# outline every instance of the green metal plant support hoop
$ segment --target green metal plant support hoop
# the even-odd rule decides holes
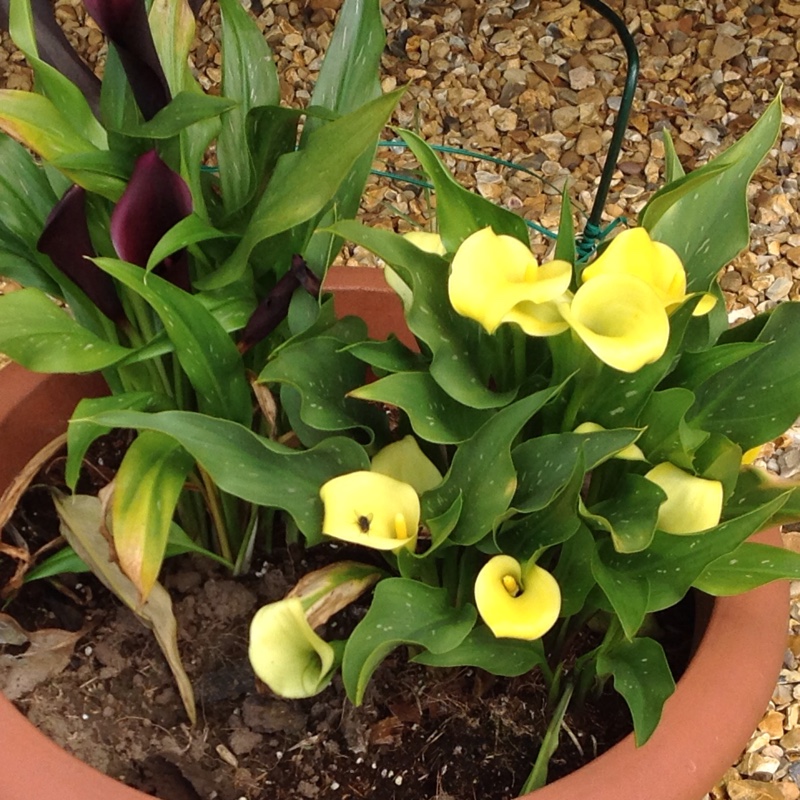
[[[626,78],[619,110],[616,118],[611,141],[592,209],[577,246],[580,259],[585,260],[593,251],[605,232],[600,227],[600,221],[621,149],[631,112],[639,71],[639,56],[633,37],[622,19],[608,6],[600,0],[581,0],[588,6],[606,18],[614,27],[621,40],[626,52],[627,60]]]
[[[585,263],[599,244],[624,218],[617,218],[603,228],[600,223],[613,176],[621,150],[631,111],[639,73],[639,56],[633,37],[622,19],[610,7],[600,0],[581,0],[588,6],[610,22],[621,39],[627,58],[626,79],[606,158],[592,209],[577,243],[578,260]],[[469,156],[494,163],[505,167],[535,175],[537,174],[518,163],[462,148],[444,145],[430,145],[435,151]],[[407,183],[427,188],[433,188],[432,184],[419,179],[401,176],[397,172],[373,170],[375,175],[402,180]],[[526,220],[528,227],[552,239],[557,239],[557,233],[541,226],[534,222]],[[379,142],[379,146],[394,147],[406,147],[405,143],[400,139]]]

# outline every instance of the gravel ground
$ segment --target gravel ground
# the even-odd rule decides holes
[[[556,228],[560,190],[567,179],[578,207],[587,211],[592,203],[621,92],[625,55],[609,24],[574,0],[464,0],[436,3],[425,0],[383,0],[389,40],[383,63],[384,89],[410,83],[394,121],[418,131],[431,142],[460,147],[518,162],[535,174],[512,171],[460,155],[445,158],[463,184],[549,228]],[[800,208],[797,201],[800,166],[800,74],[798,70],[800,3],[795,0],[683,0],[679,3],[611,0],[636,36],[641,58],[641,76],[634,110],[606,208],[607,221],[623,215],[634,218],[656,186],[663,167],[662,128],[669,128],[686,170],[701,165],[749,127],[782,86],[785,115],[781,137],[749,188],[753,245],[720,275],[732,324],[786,300],[800,299]],[[771,704],[742,757],[705,800],[798,800],[800,791],[800,587],[794,586],[787,655]],[[341,0],[265,1],[257,18],[278,58],[285,103],[306,104]],[[376,224],[404,230],[431,217],[431,199],[424,191],[384,178],[374,178],[368,189],[363,211]],[[217,7],[206,3],[194,51],[194,64],[200,81],[212,92],[219,82],[221,58],[215,34],[220,23]],[[57,16],[80,51],[100,71],[104,56],[102,37],[77,0],[57,4]],[[793,430],[763,451],[763,463],[785,477],[800,473],[800,432]],[[31,77],[4,35],[0,44],[0,87],[29,88]],[[380,151],[380,161],[398,170],[415,168],[407,154],[387,148]],[[354,247],[341,255],[349,264],[369,263],[369,256]],[[800,551],[800,532],[785,534],[788,546]],[[532,243],[539,256],[548,252],[546,240]]]

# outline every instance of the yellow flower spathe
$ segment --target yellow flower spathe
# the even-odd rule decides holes
[[[647,231],[640,227],[624,231],[614,238],[604,252],[582,274],[583,284],[600,275],[614,275],[625,274],[639,278],[650,286],[668,312],[678,307],[686,298],[686,274],[679,257],[672,248],[665,244],[651,239]],[[709,313],[716,301],[713,295],[706,294],[697,305],[693,313],[697,316]]]
[[[423,251],[441,256],[445,256],[447,251],[439,234],[430,232],[414,230],[403,234],[404,238]]]
[[[495,636],[499,638],[515,638],[525,640],[532,640],[542,637],[555,623],[561,610],[561,593],[557,582],[550,573],[532,563],[523,568],[516,559],[506,555],[498,555],[490,559],[479,572],[475,584],[475,600],[480,615]]]
[[[313,631],[306,618],[301,600],[293,597],[266,605],[255,614],[251,622],[248,655],[255,674],[275,693],[286,698],[304,698],[316,695],[329,683],[335,658],[334,649]]]
[[[566,261],[556,261],[540,266],[527,246],[511,236],[495,234],[491,228],[487,227],[472,234],[460,245],[453,259],[448,287],[451,304],[458,313],[479,322],[489,333],[493,333],[503,322],[516,322],[528,335],[547,336],[563,332],[567,327],[557,311],[554,301],[563,299],[570,283],[572,268]]]
[[[646,473],[645,477],[660,487],[667,495],[667,500],[662,503],[659,509],[657,527],[667,533],[690,535],[715,527],[720,521],[723,502],[723,487],[719,481],[700,478],[687,473],[669,462],[662,462]]]
[[[666,350],[669,337],[669,318],[659,298],[649,285],[637,277],[621,273],[599,275],[583,284],[576,293],[571,304],[559,304],[559,311],[578,336],[601,361],[620,371],[632,373],[660,358]]]
[[[405,546],[413,548],[416,540],[420,517],[419,497],[413,487],[408,484],[377,472],[359,471],[339,476],[328,481],[319,489],[324,508],[322,533],[337,539],[381,550],[397,550]]]

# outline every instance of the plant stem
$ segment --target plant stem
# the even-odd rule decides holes
[[[234,561],[230,545],[224,517],[219,503],[218,490],[216,486],[206,471],[198,464],[198,469],[205,491],[207,506],[213,522],[215,535],[220,554],[230,562]]]
[[[567,683],[561,696],[557,707],[550,721],[532,769],[521,790],[521,794],[526,794],[540,788],[546,784],[549,762],[557,748],[561,726],[573,693],[573,687],[572,683]]]

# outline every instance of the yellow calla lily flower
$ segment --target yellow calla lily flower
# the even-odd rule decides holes
[[[442,256],[446,255],[447,251],[439,234],[430,232],[414,230],[403,234],[403,237],[420,249],[426,252]]]
[[[653,289],[666,309],[671,312],[686,300],[686,274],[679,257],[672,248],[665,244],[651,239],[647,231],[640,227],[624,231],[614,238],[602,255],[583,271],[582,279],[584,283],[600,275],[627,274],[641,279]],[[693,315],[700,316],[710,312],[717,299],[711,294],[705,294],[694,310]]]
[[[646,459],[641,449],[634,443],[632,443],[615,454],[613,457],[623,460],[641,461],[645,461]],[[575,428],[574,433],[591,433],[608,430],[597,423],[591,422],[584,422]]]
[[[304,698],[314,696],[327,686],[331,678],[335,657],[333,648],[314,632],[306,618],[301,600],[293,597],[266,605],[255,614],[251,622],[248,655],[255,674],[275,693],[286,698]]]
[[[557,582],[550,573],[531,562],[523,568],[516,559],[506,555],[498,555],[490,559],[479,572],[475,584],[475,600],[480,615],[496,637],[532,640],[539,638],[555,624],[561,609],[561,593]]]
[[[669,462],[662,462],[646,473],[645,477],[660,487],[667,495],[667,500],[660,505],[657,527],[665,532],[673,534],[695,534],[718,525],[721,516],[723,500],[723,487],[719,481],[700,478],[687,473]]]
[[[645,365],[656,361],[665,352],[669,337],[669,318],[659,298],[647,283],[636,277],[624,274],[599,275],[582,285],[575,295],[571,304],[563,304],[558,308],[570,326],[600,360],[614,368],[627,373],[635,372]]]
[[[471,234],[459,247],[452,262],[448,288],[451,304],[458,313],[477,321],[491,334],[504,322],[516,322],[530,335],[553,335],[567,330],[567,324],[560,320],[555,304],[544,310],[537,307],[563,298],[568,288],[572,272],[572,266],[566,261],[555,261],[539,266],[529,248],[514,237],[496,234],[488,227]]]
[[[742,465],[752,465],[760,456],[764,447],[764,443],[753,447],[743,453],[741,461]]]
[[[409,485],[420,495],[439,485],[442,480],[442,475],[433,463],[423,452],[413,436],[407,435],[403,439],[392,443],[381,449],[373,458],[371,462],[371,470],[390,477]]]
[[[381,550],[397,550],[405,546],[413,548],[416,541],[420,517],[420,506],[418,494],[411,485],[378,472],[358,471],[339,476],[328,481],[320,488],[320,496],[324,504],[323,533],[337,539]]]

